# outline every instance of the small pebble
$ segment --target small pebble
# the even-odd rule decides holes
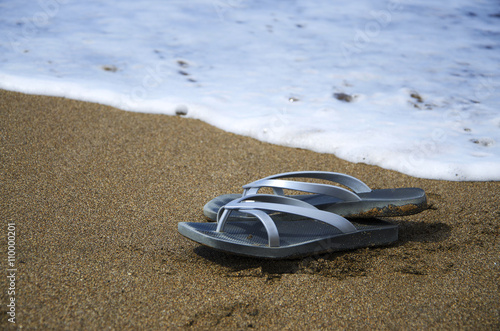
[[[350,95],[345,93],[334,93],[334,97],[339,100],[342,101],[348,102],[352,102],[354,98]]]
[[[118,70],[118,68],[116,66],[112,65],[106,65],[102,66],[102,68],[104,71],[114,72],[117,72]]]
[[[179,116],[183,116],[187,115],[188,111],[188,107],[185,105],[178,105],[175,110],[175,114]]]
[[[180,67],[187,68],[189,65],[186,61],[180,60],[178,60],[177,63]]]

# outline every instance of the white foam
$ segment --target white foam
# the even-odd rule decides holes
[[[500,180],[500,85],[499,64],[500,8],[495,1],[390,1],[386,2],[360,1],[339,4],[335,2],[218,0],[115,2],[57,0],[23,1],[6,0],[0,4],[0,88],[28,93],[60,96],[106,104],[126,110],[173,115],[179,107],[188,110],[187,117],[200,119],[225,130],[273,143],[331,153],[350,161],[372,164],[418,177],[453,180]],[[351,97],[351,102],[339,100]]]

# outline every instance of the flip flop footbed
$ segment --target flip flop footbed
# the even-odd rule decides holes
[[[217,223],[191,223],[187,222],[179,223],[178,229],[181,234],[194,241],[212,248],[240,255],[269,258],[292,258],[335,251],[354,249],[364,247],[387,245],[398,240],[398,226],[389,222],[377,219],[370,219],[351,221],[357,231],[352,233],[343,233],[330,225],[318,221],[307,219],[309,220],[277,220],[275,223],[280,235],[280,247],[269,247],[266,229],[258,220],[242,220],[227,223],[224,232],[216,232]]]

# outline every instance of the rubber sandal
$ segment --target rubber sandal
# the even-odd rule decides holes
[[[291,197],[304,201],[320,209],[338,214],[344,217],[364,218],[398,216],[404,216],[419,213],[427,208],[427,200],[424,190],[418,188],[370,189],[365,183],[354,177],[340,173],[317,171],[302,171],[278,174],[264,178],[243,186],[244,190],[243,194],[228,194],[217,197],[207,203],[203,209],[204,215],[215,222],[217,213],[220,208],[231,201],[250,194],[256,194],[262,187],[271,187],[276,195],[285,196],[283,189],[312,193],[304,195],[287,195]],[[337,186],[324,184],[286,180],[293,177],[298,178],[310,178],[326,180],[343,185],[351,190]],[[231,218],[248,219],[253,217],[250,215],[234,213]]]
[[[327,252],[390,244],[398,239],[398,226],[389,222],[377,219],[350,221],[336,214],[320,210],[306,202],[296,199],[275,195],[263,195],[259,194],[246,196],[229,202],[218,211],[217,223],[197,222],[182,222],[178,224],[178,231],[184,236],[198,243],[223,251],[239,255],[274,259],[299,257]],[[255,219],[231,221],[230,215],[235,211],[252,215]],[[296,215],[295,220],[276,220],[271,214],[276,212]]]

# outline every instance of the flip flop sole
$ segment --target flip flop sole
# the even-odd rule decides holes
[[[380,217],[405,216],[419,213],[427,209],[427,200],[424,190],[417,188],[400,188],[398,189],[385,189],[373,190],[368,193],[360,193],[359,195],[362,200],[354,202],[345,202],[336,198],[318,194],[298,195],[290,196],[314,205],[319,209],[329,211],[345,217],[365,218]],[[217,213],[220,208],[231,201],[242,197],[242,194],[226,194],[215,198],[207,203],[203,209],[204,215],[211,220],[215,221],[217,217]],[[243,213],[236,212],[231,216],[231,220],[242,219],[252,219],[253,217]]]
[[[346,234],[341,233],[338,229],[323,223],[308,219],[291,221],[275,220],[276,225],[280,233],[280,247],[269,247],[267,243],[267,236],[266,231],[260,222],[245,220],[227,223],[224,232],[215,232],[217,223],[198,223],[182,222],[178,224],[178,231],[186,237],[196,242],[215,249],[234,254],[254,257],[274,259],[289,259],[335,251],[347,250],[365,247],[387,245],[398,240],[398,225],[378,219],[361,220],[351,221],[358,231]]]

